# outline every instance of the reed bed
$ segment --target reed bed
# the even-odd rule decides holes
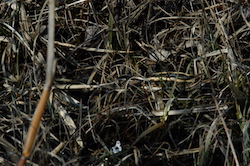
[[[204,0],[106,0],[102,1],[68,0],[56,0],[55,17],[55,35],[54,50],[57,61],[55,76],[50,96],[46,106],[32,152],[26,162],[27,165],[151,165],[155,164],[169,166],[182,165],[190,166],[197,165],[248,165],[250,161],[249,119],[250,61],[249,55],[250,43],[250,5],[247,1],[219,0],[208,1]],[[18,162],[31,120],[45,83],[48,36],[48,1],[24,1],[5,0],[0,3],[0,53],[1,57],[0,82],[0,163],[4,165],[14,165]]]

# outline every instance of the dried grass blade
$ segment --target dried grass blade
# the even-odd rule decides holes
[[[29,45],[19,33],[12,27],[8,24],[6,23],[1,23],[6,27],[13,33],[14,33],[19,40],[27,49],[30,53],[32,55],[34,55],[34,53],[31,49]]]
[[[149,128],[140,134],[137,138],[132,144],[131,146],[133,146],[144,137],[148,134],[163,126],[165,124],[163,123],[158,123],[154,125]]]
[[[79,47],[75,45],[67,43],[63,43],[58,41],[55,41],[54,43],[61,46],[73,48],[77,48],[92,52],[108,53],[129,53],[127,54],[139,53],[139,51],[135,51],[121,50],[105,49],[98,48],[94,48],[82,46]],[[46,40],[45,38],[44,40]]]
[[[54,107],[57,111],[58,110],[59,115],[62,117],[63,121],[64,122],[67,127],[68,125],[70,135],[71,135],[75,132],[76,128],[76,126],[73,120],[69,115],[65,109],[57,100],[53,100]]]

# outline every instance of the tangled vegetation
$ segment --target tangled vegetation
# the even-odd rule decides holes
[[[248,165],[250,161],[249,119],[250,63],[249,53],[250,45],[250,5],[247,1],[223,0],[103,0],[56,0],[55,19],[55,53],[57,60],[54,84],[40,127],[33,150],[27,161],[27,165],[157,165],[175,166],[180,165],[190,166],[195,165]],[[0,163],[6,165],[15,165],[19,159],[30,122],[40,96],[45,79],[47,42],[48,42],[48,1],[15,0],[5,0],[0,3],[0,53],[1,57],[0,82]]]

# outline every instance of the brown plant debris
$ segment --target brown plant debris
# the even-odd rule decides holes
[[[246,165],[250,164],[249,141],[249,87],[250,60],[249,56],[250,42],[250,4],[246,1],[216,0],[211,1],[203,0],[106,0],[102,1],[68,0],[56,0],[55,19],[55,55],[57,59],[56,74],[49,101],[46,106],[34,147],[26,165],[170,165]],[[5,0],[0,2],[0,53],[1,57],[0,116],[0,165],[15,165],[18,161],[31,119],[41,94],[45,80],[46,56],[48,37],[48,2],[43,0],[39,1],[27,0],[19,1]]]

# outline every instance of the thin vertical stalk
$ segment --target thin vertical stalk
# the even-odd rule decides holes
[[[49,0],[49,22],[48,29],[49,34],[48,45],[47,54],[48,54],[47,58],[46,79],[43,91],[39,102],[37,106],[30,125],[23,148],[22,156],[19,161],[18,166],[23,166],[25,163],[26,158],[29,157],[30,153],[32,149],[39,126],[46,104],[47,101],[49,97],[55,71],[54,45],[55,31],[55,17],[54,13],[55,5],[55,0]]]

